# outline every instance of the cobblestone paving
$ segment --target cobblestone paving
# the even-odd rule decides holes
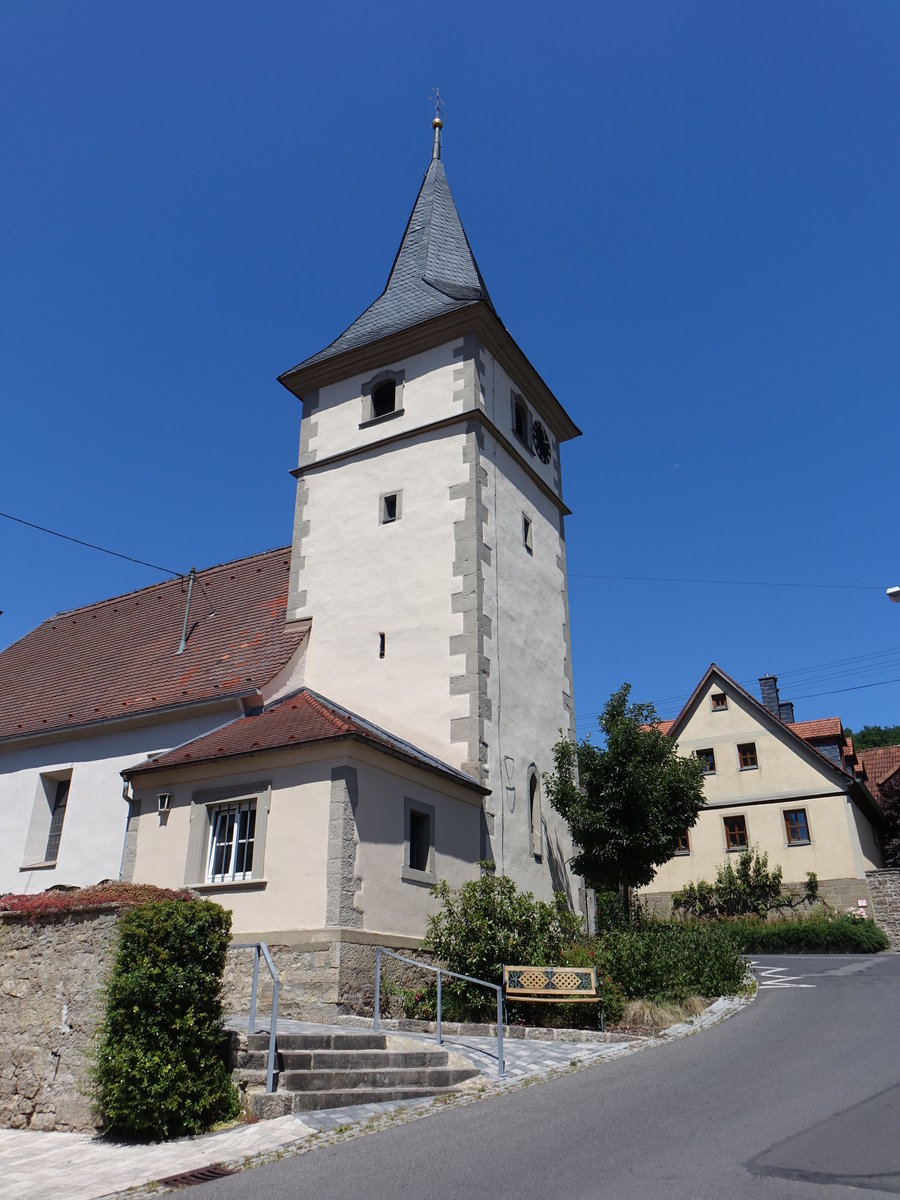
[[[437,1102],[431,1099],[356,1106],[288,1116],[251,1125],[243,1125],[215,1134],[149,1146],[114,1143],[84,1134],[30,1132],[26,1130],[0,1130],[0,1192],[5,1200],[98,1200],[135,1188],[148,1188],[156,1179],[218,1163],[235,1165],[297,1150],[357,1130],[425,1114],[437,1103],[468,1103],[580,1066],[618,1057],[692,1033],[737,1012],[746,1001],[720,1000],[698,1018],[665,1031],[660,1036],[627,1042],[547,1042],[509,1038],[504,1041],[505,1076],[496,1077],[497,1044],[494,1038],[453,1036],[443,1039],[446,1049],[469,1057],[483,1072],[457,1092]],[[290,1021],[279,1022],[279,1032],[352,1031],[349,1026],[325,1027]],[[435,1038],[403,1032],[402,1038],[418,1037],[433,1044]]]

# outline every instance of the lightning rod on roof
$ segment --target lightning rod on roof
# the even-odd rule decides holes
[[[445,103],[440,95],[439,89],[436,86],[432,91],[430,99],[435,109],[435,115],[432,124],[434,135],[432,158],[434,160],[440,160],[441,156],[441,132],[443,125],[442,113],[445,108]]]
[[[183,653],[186,647],[186,642],[192,592],[196,575],[196,571],[193,566],[190,571],[188,591],[185,616],[181,641],[178,649],[176,653],[179,655]]]

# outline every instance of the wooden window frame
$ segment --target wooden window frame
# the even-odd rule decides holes
[[[784,822],[786,843],[787,846],[800,846],[811,845],[811,838],[808,815],[806,808],[787,809],[781,810]],[[792,837],[792,829],[789,817],[802,813],[802,819],[806,834],[805,838],[796,838]]]
[[[709,748],[697,749],[694,753],[696,758],[700,761],[703,766],[703,772],[704,776],[717,774],[717,769],[714,748]]]
[[[739,770],[753,770],[758,769],[758,754],[755,742],[738,744],[736,748],[738,757]],[[745,756],[749,761],[744,762]],[[752,761],[749,760],[752,756]]]
[[[746,816],[742,814],[736,814],[723,817],[723,827],[725,836],[726,852],[732,853],[739,852],[749,848],[749,833],[747,823]],[[742,823],[743,829],[743,842],[732,842],[729,826],[729,822],[738,823]]]

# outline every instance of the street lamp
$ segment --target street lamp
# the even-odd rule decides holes
[[[890,601],[896,603],[900,603],[900,586],[893,586],[886,589],[886,593]]]

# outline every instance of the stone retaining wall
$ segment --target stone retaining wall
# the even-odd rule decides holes
[[[846,910],[858,911],[860,899],[868,901],[868,907],[863,911],[871,911],[872,899],[870,893],[871,875],[875,873],[867,873],[866,879],[852,877],[819,881],[819,896],[832,909],[842,912]],[[646,903],[650,911],[662,915],[669,915],[672,911],[672,892],[638,892],[639,899]],[[798,893],[803,893],[804,881],[785,882],[784,887]],[[810,911],[808,907],[800,905],[795,911],[799,914]]]
[[[0,913],[0,1127],[46,1130],[81,1131],[94,1129],[91,1101],[88,1092],[92,1042],[103,1013],[102,989],[111,968],[117,940],[117,912],[109,910],[96,910],[83,913],[40,917],[32,921],[18,914]]]
[[[870,914],[885,931],[893,950],[900,950],[900,868],[886,868],[867,872],[867,879],[872,900]]]

